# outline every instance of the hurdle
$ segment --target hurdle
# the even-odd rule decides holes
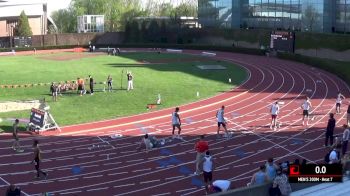
[[[201,55],[204,56],[216,56],[216,53],[208,52],[202,52]]]
[[[174,49],[166,49],[167,52],[172,53],[182,53],[183,51],[184,50]]]

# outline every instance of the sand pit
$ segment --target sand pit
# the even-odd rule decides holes
[[[0,113],[15,111],[28,110],[29,110],[32,108],[39,108],[40,104],[40,101],[38,100],[31,100],[27,101],[14,101],[0,102]]]

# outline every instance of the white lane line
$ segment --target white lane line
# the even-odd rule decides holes
[[[119,153],[125,154],[138,152],[136,150],[132,150],[130,151],[123,151]]]
[[[71,178],[69,179],[59,179],[58,181],[60,182],[73,181],[80,179],[78,178]]]
[[[82,159],[87,158],[95,157],[95,155],[85,155],[87,156],[82,156],[76,158]]]
[[[110,176],[119,175],[123,174],[127,174],[129,172],[120,172],[116,173],[112,173],[108,174]]]
[[[157,196],[170,195],[172,193],[169,192],[165,192],[167,193],[163,193],[151,195],[152,196]]]
[[[86,176],[82,178],[84,179],[97,178],[104,176],[102,175],[97,175],[95,176]]]
[[[219,171],[231,169],[228,167],[225,168],[215,169],[215,171]]]
[[[250,163],[245,163],[247,164],[242,164],[234,166],[233,167],[233,168],[246,166],[252,164]]]
[[[111,165],[115,165],[123,163],[121,162],[115,162],[111,163],[107,163],[103,164],[104,166]]]
[[[60,193],[60,195],[64,195],[71,194],[81,193],[83,191],[70,191],[72,192],[68,192]]]
[[[135,159],[137,160],[132,160],[126,161],[126,163],[130,163],[134,162],[145,161],[144,159]]]
[[[75,158],[73,157],[70,157],[66,158],[57,158],[52,160],[54,160],[58,161],[71,160]]]
[[[86,168],[93,167],[97,167],[101,166],[96,164],[94,165],[81,166],[81,168]]]
[[[141,184],[145,184],[154,182],[158,182],[161,180],[159,179],[155,180],[143,181],[139,183]]]
[[[71,149],[64,149],[60,150],[51,150],[54,152],[64,152],[71,151]]]
[[[132,183],[123,185],[112,186],[115,188],[117,188],[129,186],[135,186],[135,183]]]
[[[101,187],[103,188],[99,188],[91,189],[87,190],[87,192],[95,191],[104,190],[108,189],[110,187]]]
[[[132,171],[133,173],[145,171],[149,171],[153,168],[145,168],[147,169],[134,170]]]
[[[177,193],[184,192],[196,189],[198,189],[194,187],[192,188],[184,189],[176,191]]]
[[[59,168],[61,169],[56,169],[59,171],[70,170],[72,168]]]
[[[165,178],[165,180],[172,180],[173,179],[185,177],[184,175],[179,175],[181,176],[177,176]]]

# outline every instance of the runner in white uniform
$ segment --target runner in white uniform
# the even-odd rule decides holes
[[[221,109],[218,110],[216,114],[217,122],[218,122],[217,125],[218,123],[217,136],[219,137],[220,126],[222,125],[226,133],[226,136],[229,137],[229,135],[228,131],[226,127],[226,123],[227,124],[225,119],[224,116],[224,110],[225,106],[222,106]]]
[[[308,125],[309,119],[309,110],[310,110],[312,106],[309,98],[307,96],[306,99],[302,105],[301,107],[303,110],[302,125],[304,125],[305,117],[307,117],[307,120],[306,125]]]
[[[277,118],[277,116],[279,112],[280,108],[278,102],[274,102],[276,103],[272,104],[270,111],[271,113],[271,118],[272,116],[271,122],[270,129],[274,128],[272,127],[276,128]]]
[[[181,139],[180,132],[181,134],[181,120],[178,114],[179,110],[179,109],[177,106],[175,109],[175,112],[172,113],[172,134],[173,138],[176,138]],[[175,136],[175,127],[179,128],[178,129],[178,134],[179,135]]]
[[[128,74],[127,72],[127,76],[128,84],[127,91],[132,90],[133,90],[133,76],[130,71]]]
[[[212,184],[212,174],[214,166],[213,164],[213,160],[212,156],[211,156],[209,151],[206,151],[206,155],[204,157],[202,161],[203,169],[203,174],[205,185],[206,192],[208,195],[209,191],[209,185]]]
[[[215,192],[225,192],[229,190],[231,183],[230,181],[226,180],[218,180],[214,181],[212,185],[213,185]]]
[[[338,93],[336,100],[336,114],[340,114],[342,112],[340,111],[342,100],[346,98],[339,92]]]

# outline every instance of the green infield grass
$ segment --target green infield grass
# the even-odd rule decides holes
[[[52,114],[60,126],[88,122],[147,112],[146,105],[155,103],[158,94],[161,94],[162,104],[155,109],[172,107],[206,98],[228,90],[240,84],[247,76],[246,71],[239,66],[223,61],[216,61],[207,57],[178,54],[136,53],[126,53],[116,57],[103,54],[99,55],[91,54],[60,53],[54,54],[23,56],[9,56],[0,58],[0,75],[2,88],[0,88],[0,101],[36,100],[45,98],[50,106]],[[92,75],[97,83],[104,82],[109,74],[113,77],[113,86],[116,90],[112,92],[101,92],[105,84],[95,84],[96,93],[92,96],[88,94],[81,97],[74,91],[68,92],[58,97],[58,102],[53,102],[49,92],[49,85],[43,86],[8,88],[8,85],[17,85],[46,83],[64,81],[72,81],[79,77],[87,78],[88,75]],[[0,118],[29,118],[30,109],[22,111],[0,112]],[[134,76],[134,91],[126,91],[126,71],[131,71]],[[227,70],[201,70],[196,65],[220,65],[225,66]],[[9,122],[0,122],[0,129],[8,129]],[[228,78],[232,78],[232,83],[228,83]],[[200,95],[197,97],[197,90]]]

